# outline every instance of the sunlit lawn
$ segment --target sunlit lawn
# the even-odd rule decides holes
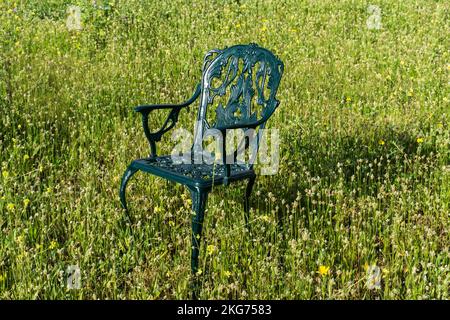
[[[267,125],[280,131],[280,169],[275,176],[258,176],[251,202],[251,233],[245,226],[243,206],[244,184],[215,188],[209,198],[200,257],[202,288],[199,298],[276,299],[449,299],[450,274],[450,179],[449,80],[450,64],[448,32],[449,4],[444,1],[376,1],[381,11],[380,29],[366,25],[371,15],[366,1],[180,1],[97,1],[97,7],[90,0],[0,1],[0,299],[94,299],[98,298],[167,299],[190,298],[190,198],[186,188],[146,175],[137,173],[128,186],[131,226],[119,206],[118,189],[121,175],[131,160],[149,155],[149,148],[133,106],[144,103],[178,103],[189,97],[201,75],[203,56],[208,50],[252,41],[275,52],[286,65],[278,96],[282,104]],[[71,4],[81,8],[81,30],[67,30],[67,10]],[[188,112],[181,113],[178,126],[192,130],[197,110],[194,104]],[[67,287],[67,269],[76,265],[81,273],[79,290]],[[174,146],[169,134],[158,146],[161,154],[169,153]],[[157,126],[165,117],[155,113],[150,125]]]

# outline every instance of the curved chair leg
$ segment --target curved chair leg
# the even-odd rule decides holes
[[[203,227],[204,215],[206,207],[208,192],[207,190],[202,190],[190,189],[192,200],[192,208],[195,214],[192,219],[192,240],[191,263],[191,268],[193,276],[195,277],[197,273],[198,269],[198,262],[200,243],[201,239],[201,235]],[[194,277],[193,294],[193,299],[196,299],[199,287],[198,282]]]
[[[246,189],[244,202],[244,206],[245,218],[246,225],[248,225],[249,221],[249,200],[254,184],[256,177],[250,177]]]
[[[131,165],[130,164],[123,175],[120,187],[120,194],[119,192],[121,204],[124,210],[125,209],[127,212],[126,196],[125,198],[126,187],[129,180],[129,179],[139,170]]]

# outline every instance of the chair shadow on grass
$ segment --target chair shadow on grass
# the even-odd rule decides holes
[[[374,173],[374,180],[385,175],[387,171],[387,159],[389,158],[391,169],[399,168],[406,158],[411,159],[412,156],[419,154],[419,144],[416,137],[406,131],[395,131],[391,128],[389,141],[380,140],[367,143],[363,142],[355,136],[340,137],[341,142],[330,156],[323,152],[330,143],[330,140],[319,139],[305,142],[294,154],[295,158],[289,160],[297,165],[287,168],[290,174],[302,175],[302,167],[307,169],[310,177],[318,177],[332,184],[337,182],[339,166],[343,172],[339,175],[344,178],[344,188],[348,186],[352,178],[358,174],[364,176],[370,173],[370,168],[367,164],[372,163],[376,160],[382,163]],[[259,181],[263,180],[264,184],[258,184],[259,190],[263,195],[272,192],[279,201],[280,208],[282,198],[286,203],[291,203],[297,198],[297,192],[300,192],[304,201],[305,190],[308,186],[307,181],[300,181],[303,184],[289,185],[287,191],[281,192],[279,185],[286,185],[285,175],[280,173],[272,176],[258,176]],[[437,151],[435,146],[420,146],[420,156],[429,156]],[[393,182],[397,176],[397,172],[390,170],[389,181]],[[360,195],[372,195],[378,190],[366,189]],[[321,150],[316,147],[321,144],[326,147]],[[300,205],[306,205],[302,201]],[[266,209],[263,205],[260,209]]]
[[[352,191],[351,180],[356,176],[365,177],[373,173],[373,180],[386,179],[392,184],[400,174],[406,174],[413,169],[404,164],[405,159],[410,159],[419,154],[425,159],[438,151],[434,145],[418,144],[417,137],[406,131],[398,131],[389,127],[386,141],[382,140],[363,142],[359,137],[350,135],[342,137],[337,145],[334,141],[319,138],[302,141],[299,148],[294,152],[290,152],[292,158],[288,161],[294,164],[287,168],[281,169],[278,174],[271,176],[258,176],[255,190],[259,191],[262,197],[266,197],[271,192],[274,200],[270,205],[272,209],[278,207],[275,214],[277,233],[281,235],[281,249],[285,253],[289,240],[284,231],[290,228],[289,215],[283,208],[286,204],[292,204],[300,193],[301,196],[298,205],[301,209],[309,206],[306,193],[310,186],[306,177],[301,181],[301,177],[305,175],[305,167],[310,177],[319,177],[328,186],[337,186],[339,178],[343,183],[344,193]],[[379,185],[366,182],[366,187],[360,190],[357,196],[377,196]],[[255,195],[252,195],[250,206],[260,213],[271,211],[267,201],[259,201],[255,208]],[[298,183],[292,184],[287,183],[286,171],[290,176],[294,173],[299,176]],[[284,254],[278,254],[280,271],[285,272]],[[375,171],[370,171],[375,159],[380,164]],[[336,146],[331,153],[327,152],[330,145]],[[350,226],[351,222],[350,216],[344,223]],[[306,228],[309,228],[309,222],[307,218],[304,222]],[[294,232],[294,239],[298,239],[298,233]],[[387,165],[388,157],[390,162],[389,170]],[[300,213],[296,219],[303,219]],[[269,241],[278,241],[274,237]],[[389,171],[389,176],[384,176]],[[339,174],[339,166],[342,170]],[[281,150],[281,157],[284,150]],[[336,210],[334,206],[331,210]]]

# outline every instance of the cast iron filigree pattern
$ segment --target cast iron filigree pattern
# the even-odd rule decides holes
[[[208,164],[179,164],[173,162],[171,156],[158,156],[160,157],[144,159],[147,164],[166,170],[177,173],[190,178],[208,180],[219,177],[225,177],[225,165],[221,164],[214,164],[216,165]],[[239,164],[235,163],[230,165],[231,169],[231,175],[238,173],[244,172],[250,170],[249,165],[245,164]]]
[[[238,45],[222,50],[215,49],[207,53],[204,59],[202,83],[202,98],[199,115],[199,120],[206,128],[251,127],[255,127],[267,120],[277,107],[279,102],[276,98],[276,94],[284,68],[283,63],[271,52],[254,44],[248,45]],[[227,99],[226,103],[219,102],[215,110],[216,115],[214,123],[208,123],[206,116],[209,107],[214,107],[214,98],[225,96]]]

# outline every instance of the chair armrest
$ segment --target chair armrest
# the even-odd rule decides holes
[[[161,109],[166,109],[181,108],[186,107],[193,103],[198,97],[201,91],[201,86],[202,85],[198,84],[191,98],[190,98],[184,102],[179,104],[165,104],[145,105],[141,105],[134,108],[135,111],[141,113],[148,112],[148,113],[152,111],[152,110]]]
[[[162,135],[168,131],[173,128],[178,120],[178,116],[181,109],[190,105],[197,99],[200,94],[202,85],[198,84],[194,93],[192,97],[186,101],[180,104],[167,104],[147,105],[143,105],[135,107],[135,111],[141,113],[142,117],[142,123],[144,132],[146,137],[149,142],[151,150],[151,157],[157,157],[156,148],[156,142],[161,140]],[[170,113],[162,126],[159,130],[155,132],[151,132],[149,128],[148,121],[148,117],[151,111],[160,109],[171,109]]]

